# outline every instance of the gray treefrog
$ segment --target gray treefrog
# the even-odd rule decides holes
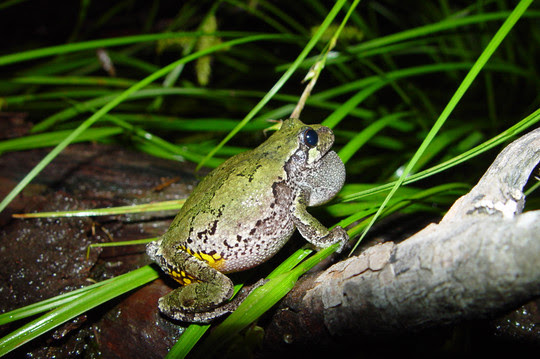
[[[159,308],[165,315],[178,320],[192,322],[207,322],[236,308],[242,298],[226,303],[233,293],[233,283],[224,273],[237,272],[257,266],[270,258],[286,243],[296,228],[305,239],[319,249],[340,242],[340,251],[349,239],[346,231],[338,226],[329,230],[307,212],[306,207],[320,205],[332,199],[341,189],[345,180],[345,166],[336,153],[330,150],[335,137],[329,128],[321,125],[306,125],[296,118],[283,121],[281,128],[257,148],[237,155],[227,160],[205,177],[193,191],[164,235],[147,246],[147,253],[167,273],[183,285],[159,299]]]

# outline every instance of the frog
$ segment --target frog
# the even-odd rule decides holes
[[[228,301],[233,296],[234,284],[227,274],[247,270],[262,264],[276,254],[297,230],[317,250],[339,243],[337,251],[341,251],[349,240],[347,232],[340,225],[329,229],[307,211],[307,207],[319,206],[333,199],[345,183],[345,166],[337,153],[331,150],[334,140],[332,129],[319,124],[307,125],[295,117],[282,121],[281,127],[256,148],[231,157],[208,174],[194,189],[170,225],[165,234],[147,245],[147,255],[160,266],[162,270],[181,285],[158,300],[159,310],[168,317],[183,322],[208,323],[225,314],[234,311],[250,291],[237,295],[234,300]]]

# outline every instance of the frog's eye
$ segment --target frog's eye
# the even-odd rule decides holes
[[[305,144],[310,147],[314,147],[317,145],[318,141],[318,135],[316,131],[310,128],[308,129],[306,129],[303,133],[303,139]]]

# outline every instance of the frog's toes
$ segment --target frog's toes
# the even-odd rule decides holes
[[[171,308],[165,303],[167,302],[160,299],[158,306],[162,313],[172,319],[184,322],[193,323],[208,323],[224,315],[232,312],[236,309],[237,305],[234,303],[228,303],[208,311],[202,312],[189,312]]]
[[[331,234],[334,238],[333,244],[334,243],[340,243],[340,245],[336,251],[337,253],[341,253],[342,251],[347,245],[349,241],[349,237],[346,231],[340,226],[336,226],[336,227],[332,229]]]

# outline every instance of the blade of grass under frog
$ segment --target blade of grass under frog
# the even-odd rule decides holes
[[[90,255],[90,253],[93,248],[110,247],[128,246],[132,245],[136,245],[147,244],[151,242],[156,240],[158,237],[154,237],[150,238],[147,238],[135,240],[124,241],[116,242],[100,243],[96,243],[90,244],[87,248],[86,258],[88,259]]]
[[[151,281],[158,277],[158,272],[152,267],[148,265],[119,276],[112,279],[107,283],[83,294],[76,300],[63,305],[34,320],[15,331],[0,339],[0,357],[19,347],[42,334],[95,307],[116,297]]]
[[[210,327],[210,325],[204,325],[192,324],[184,331],[178,340],[168,353],[166,358],[173,358],[177,359],[186,357],[187,355],[199,340]],[[271,279],[291,270],[309,255],[313,250],[305,248],[298,250],[283,262],[268,275],[266,279]]]
[[[81,217],[94,216],[117,215],[132,213],[138,213],[156,211],[175,210],[179,210],[185,202],[185,198],[180,200],[174,200],[143,204],[92,209],[87,209],[68,211],[47,212],[43,212],[19,214],[13,214],[13,218],[40,218],[47,217],[51,218],[62,217]]]
[[[275,276],[262,286],[254,290],[240,305],[235,311],[213,330],[209,337],[204,341],[200,351],[195,354],[200,357],[211,357],[213,353],[230,340],[242,330],[253,322],[285,296],[295,285],[299,277],[335,251],[339,245],[335,244],[318,252],[301,263],[292,270]]]
[[[309,248],[305,247],[307,248],[302,248],[298,250],[290,256],[271,272],[266,278],[269,279],[273,279],[273,278],[288,272],[292,270],[313,252],[314,250]]]

